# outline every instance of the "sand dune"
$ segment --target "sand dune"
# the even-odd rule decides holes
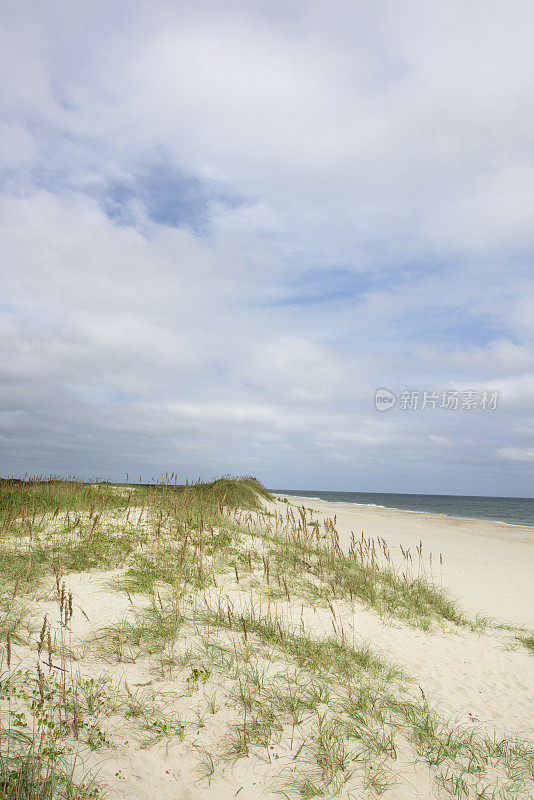
[[[411,512],[288,496],[293,505],[304,505],[317,511],[320,518],[335,516],[342,546],[348,547],[351,530],[358,535],[364,530],[366,536],[383,536],[390,545],[393,553],[399,553],[399,545],[410,547],[414,555],[419,541],[423,541],[425,556],[433,555],[433,573],[436,581],[442,580],[438,555],[443,554],[443,583],[467,610],[513,624],[534,627],[534,527],[506,525],[491,521],[460,519],[446,516]]]
[[[288,498],[289,502],[264,502],[266,513],[236,511],[226,519],[236,528],[232,539],[220,539],[221,529],[208,526],[190,552],[192,572],[180,592],[162,578],[186,547],[170,514],[164,527],[161,517],[136,507],[97,518],[108,536],[132,536],[145,563],[160,576],[150,590],[124,583],[131,556],[114,568],[64,573],[61,578],[73,609],[67,625],[61,621],[63,603],[57,580],[47,577],[31,606],[34,620],[48,619],[54,652],[37,656],[47,680],[62,680],[59,668],[81,697],[98,697],[83,710],[87,734],[70,741],[77,755],[75,778],[90,774],[109,796],[131,800],[213,800],[324,797],[397,800],[438,800],[453,796],[514,798],[515,787],[528,794],[534,784],[528,774],[528,746],[534,742],[534,657],[519,639],[521,626],[531,624],[531,581],[534,531],[438,517],[305,499],[306,513],[298,513],[303,498]],[[439,605],[419,616],[401,606],[408,581],[390,579],[394,602],[370,602],[331,581],[330,571],[341,557],[294,543],[336,535],[329,520],[334,519],[341,547],[348,550],[352,532],[386,539],[392,555],[391,573],[407,568],[400,546],[413,552],[412,570],[458,598],[467,615],[440,616]],[[37,626],[27,642],[12,647],[19,669],[34,670]],[[212,576],[195,587],[195,569]],[[493,617],[477,624],[476,613]],[[421,564],[415,550],[423,541]],[[198,548],[206,550],[200,567]],[[93,537],[95,524],[85,529]]]

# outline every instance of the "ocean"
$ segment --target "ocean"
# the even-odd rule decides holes
[[[497,497],[477,496],[383,493],[347,492],[292,489],[270,489],[273,494],[280,494],[300,496],[304,498],[315,498],[335,502],[343,502],[361,505],[405,510],[417,513],[431,513],[463,518],[490,520],[510,525],[534,526],[534,498]]]

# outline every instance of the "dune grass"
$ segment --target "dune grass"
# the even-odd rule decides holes
[[[534,655],[534,635],[529,635],[527,636],[517,636],[518,640],[525,646],[528,651]]]
[[[421,546],[395,566],[384,540],[353,539],[348,553],[341,550],[334,519],[320,525],[305,508],[264,509],[271,496],[253,477],[180,485],[172,477],[146,485],[83,484],[55,480],[0,483],[0,796],[15,800],[98,798],[105,792],[83,768],[87,754],[112,751],[118,729],[148,748],[165,739],[197,753],[197,778],[210,787],[228,762],[247,757],[267,765],[272,792],[281,797],[327,797],[354,792],[381,795],[401,781],[399,763],[407,758],[427,769],[436,792],[462,798],[525,798],[534,778],[532,751],[525,743],[466,730],[437,713],[398,666],[346,635],[338,607],[362,606],[400,623],[425,630],[449,626],[469,629],[476,626],[442,590],[426,567]],[[102,676],[88,678],[72,664],[71,621],[74,607],[66,583],[71,572],[114,571],[106,586],[128,598],[128,612],[90,635],[83,648],[102,669]],[[49,621],[32,619],[32,602],[41,593],[56,597],[60,626],[52,631]],[[106,666],[142,669],[148,678],[140,689],[105,677]],[[309,631],[304,616],[292,618],[298,609],[308,608],[329,633],[320,636]],[[220,738],[202,736],[211,718],[224,719]],[[174,689],[165,699],[150,688],[155,678]]]
[[[436,780],[458,797],[483,796],[491,790],[495,797],[519,797],[534,776],[534,752],[528,744],[518,740],[500,739],[460,728],[445,719],[423,699],[417,700],[407,694],[409,679],[394,665],[378,657],[366,646],[356,646],[340,636],[315,638],[305,634],[296,627],[288,627],[279,618],[259,617],[251,611],[237,615],[219,608],[206,608],[196,616],[210,627],[217,626],[240,633],[249,651],[241,656],[241,664],[233,660],[225,667],[238,681],[238,698],[249,714],[241,730],[242,751],[231,751],[235,758],[245,755],[244,745],[253,743],[264,745],[283,725],[292,727],[291,738],[303,741],[296,785],[301,796],[311,797],[338,790],[357,776],[359,784],[380,792],[395,784],[397,750],[407,741],[427,765],[436,771]],[[275,651],[289,659],[282,674],[273,679],[258,680],[258,669],[250,669],[254,638],[265,661],[273,661]],[[308,713],[314,721],[295,733]],[[211,649],[205,646],[205,653],[208,657]]]

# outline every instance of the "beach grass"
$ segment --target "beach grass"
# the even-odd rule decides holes
[[[173,474],[149,485],[89,484],[54,479],[0,482],[0,784],[2,795],[11,800],[100,797],[121,794],[122,768],[105,780],[98,779],[98,757],[135,745],[145,751],[163,744],[195,762],[191,774],[211,792],[228,764],[248,759],[264,772],[265,791],[279,797],[382,796],[403,786],[415,764],[435,796],[519,798],[531,789],[534,776],[533,748],[519,738],[492,736],[483,731],[468,730],[432,706],[404,668],[349,633],[347,622],[358,607],[425,635],[442,630],[482,631],[435,582],[425,564],[422,542],[415,553],[403,549],[400,567],[391,557],[385,539],[354,538],[346,552],[341,549],[334,518],[320,525],[308,508],[272,504],[270,495],[253,477],[180,485]],[[99,576],[101,589],[120,610],[81,638],[73,635],[78,620],[88,615],[69,589],[69,576]],[[129,670],[146,677],[130,685]]]
[[[526,647],[528,651],[534,655],[534,635],[529,635],[527,636],[517,636],[518,640]]]

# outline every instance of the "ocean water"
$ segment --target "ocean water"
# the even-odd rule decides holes
[[[453,517],[490,520],[511,525],[534,526],[534,498],[495,497],[417,494],[345,492],[315,490],[271,489],[271,493],[300,496],[304,498],[315,498],[335,502],[344,502],[360,505],[399,509],[419,513],[443,514]]]

